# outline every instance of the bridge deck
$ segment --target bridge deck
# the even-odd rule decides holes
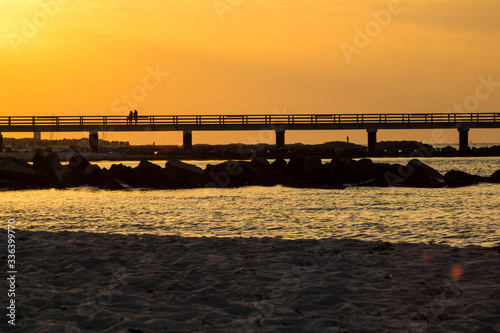
[[[0,132],[43,132],[102,131],[184,131],[188,130],[199,131],[248,130],[302,130],[335,129],[408,129],[443,128],[500,128],[500,113],[418,113],[416,114],[305,114],[243,115],[157,115],[139,116],[137,120],[130,121],[127,116],[24,116],[0,117]]]

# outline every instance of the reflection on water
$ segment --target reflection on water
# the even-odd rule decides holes
[[[164,235],[242,237],[324,238],[328,237],[411,242],[432,242],[462,245],[473,244],[491,246],[500,242],[498,197],[500,185],[483,184],[478,186],[454,189],[362,188],[351,187],[343,190],[293,189],[279,186],[273,187],[251,187],[236,189],[221,189],[104,191],[91,188],[10,192],[2,192],[0,217],[5,221],[10,218],[16,218],[18,228],[33,230],[77,230],[116,233],[151,233]]]

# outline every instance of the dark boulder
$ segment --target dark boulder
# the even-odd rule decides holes
[[[351,178],[349,174],[349,168],[343,165],[328,163],[321,168],[316,170],[316,176],[312,178],[315,183],[321,183],[333,185],[337,186],[349,183],[351,182]]]
[[[236,187],[241,181],[241,174],[243,170],[239,162],[235,161],[228,161],[223,163],[215,165],[208,164],[205,170],[206,173],[211,177],[212,181],[216,183],[218,187],[224,188],[229,187]]]
[[[204,171],[199,167],[176,160],[171,160],[165,163],[165,168],[160,168],[148,179],[144,185],[145,187],[159,189],[177,189],[189,187],[203,187],[206,185],[209,187],[215,187],[207,184],[212,180],[204,176]]]
[[[374,163],[373,177],[359,182],[358,185],[361,186],[385,187],[402,186],[404,179],[399,173],[403,166],[398,164],[378,163]]]
[[[30,189],[30,186],[22,182],[15,180],[0,179],[0,189],[3,190],[23,190]]]
[[[219,187],[238,187],[251,185],[263,174],[267,171],[260,171],[253,167],[251,163],[240,161],[228,161],[223,163],[215,165],[208,165],[205,171]]]
[[[354,163],[358,163],[350,158],[344,157],[334,157],[330,162],[331,165],[350,166]],[[365,161],[363,163],[369,164]],[[372,160],[367,159],[370,161]]]
[[[85,179],[86,184],[99,187],[100,186],[105,182],[105,177],[101,169],[98,165],[89,164],[82,172]]]
[[[173,170],[186,177],[189,177],[197,174],[201,174],[205,172],[200,168],[194,165],[189,164],[176,160],[171,160],[166,162],[165,167],[165,168],[169,168]]]
[[[321,167],[322,163],[321,158],[317,156],[296,156],[298,157],[293,157],[289,162],[285,168],[292,169],[294,169],[302,167],[309,169],[316,169]]]
[[[45,170],[49,171],[50,170],[50,166],[45,155],[44,154],[41,149],[37,149],[33,157],[32,161],[32,165],[35,170]]]
[[[133,168],[134,178],[134,182],[137,187],[141,187],[144,186],[154,173],[162,169],[162,167],[158,165],[145,160],[142,160],[137,167]]]
[[[413,187],[432,188],[439,188],[445,185],[444,181],[444,177],[436,170],[417,159],[411,159],[406,166],[400,169],[399,175],[403,177],[404,179],[401,186]]]
[[[58,154],[54,152],[48,152],[46,156],[46,160],[49,170],[53,171],[53,165],[60,165],[60,159]]]
[[[391,187],[393,186],[429,188],[439,188],[445,185],[443,176],[436,170],[417,159],[413,159],[405,166],[397,164],[390,165],[388,164],[374,164],[373,176],[373,180],[368,179],[359,184],[362,186],[373,186],[382,187],[387,186]]]
[[[197,174],[192,176],[188,179],[184,185],[184,188],[217,188],[219,187],[208,174],[202,173],[204,174]]]
[[[332,159],[330,163],[326,163],[323,168],[318,171],[318,175],[322,177],[326,183],[334,185],[341,185],[366,181],[377,177],[376,172],[376,165],[369,159],[365,159],[357,161],[344,157],[337,157]]]
[[[292,176],[289,176],[282,179],[281,183],[283,186],[295,188],[310,188],[311,186],[311,184],[302,180]]]
[[[363,180],[358,183],[359,186],[390,187],[410,187],[433,188],[439,188],[445,186],[444,178],[438,171],[416,159],[413,159],[405,166],[398,164],[376,163],[373,164],[373,169],[365,170],[367,179]]]
[[[483,181],[488,181],[488,179],[483,177],[478,176],[469,174],[465,172],[455,170],[451,170],[444,175],[445,182],[448,187],[458,187],[475,185]]]
[[[250,163],[251,166],[256,169],[266,169],[270,167],[271,165],[267,159],[262,157],[255,157]]]
[[[268,169],[258,169],[252,166],[250,163],[246,162],[241,162],[240,165],[242,169],[241,176],[240,174],[239,182],[235,183],[238,186],[249,186],[254,185],[255,181],[264,174],[268,172]]]
[[[444,182],[444,177],[440,173],[440,172],[429,166],[417,159],[412,159],[412,160],[408,162],[407,166],[408,168],[412,167],[416,170],[419,170],[430,178],[438,182]]]
[[[184,187],[188,180],[185,174],[183,174],[172,168],[161,168],[160,170],[156,171],[144,185],[144,187],[148,188],[161,189],[179,189]]]
[[[89,162],[83,155],[79,154],[72,154],[69,161],[68,165],[71,169],[76,170],[83,171],[90,164]]]
[[[103,186],[100,188],[107,190],[127,190],[132,188],[131,186],[119,179],[113,178]]]
[[[253,185],[262,186],[274,186],[282,183],[283,176],[280,170],[274,169],[270,169],[266,171],[268,172],[261,173],[255,180],[253,184]]]
[[[122,163],[118,164],[114,164],[110,167],[108,176],[110,179],[114,178],[119,179],[128,184],[135,187],[138,186],[136,180],[134,171],[132,167],[123,165]]]
[[[382,177],[378,178],[375,178],[365,181],[359,183],[356,185],[363,187],[387,187],[391,186],[389,182],[384,178],[380,178]]]
[[[298,156],[292,158],[289,162],[283,169],[283,177],[292,177],[297,179],[305,183],[315,184],[323,182],[318,172],[322,167],[322,162],[320,158],[316,156]]]
[[[280,170],[286,167],[287,163],[283,158],[277,158],[272,162],[270,166],[272,169],[276,169]]]
[[[494,172],[490,177],[490,182],[495,183],[500,183],[500,170],[498,170]]]
[[[31,167],[28,163],[14,158],[0,158],[0,179],[19,182],[28,185],[33,188],[41,188],[48,187],[50,182],[49,179],[40,172]]]
[[[71,167],[68,165],[62,165],[58,154],[54,152],[49,152],[46,157],[48,169],[47,174],[51,180],[51,186],[57,188],[75,187],[88,184],[89,182],[89,177],[95,178],[95,169],[89,168],[91,165],[83,156],[79,157],[74,155],[72,156],[73,160]],[[95,186],[100,185],[93,182],[91,183]]]
[[[377,178],[385,178],[385,175],[389,172],[398,172],[399,164],[379,163],[375,163],[373,164],[374,168],[373,172],[376,179]]]
[[[59,155],[52,153],[48,154],[47,162],[50,171],[55,181],[58,185],[55,187],[75,187],[84,185],[99,186],[106,182],[106,181],[100,167],[92,164],[83,156],[79,154],[72,154],[68,165],[62,165],[59,160]]]
[[[100,181],[103,179],[89,179],[89,175],[93,174],[92,177],[99,177],[98,175],[99,171],[95,169],[97,168],[101,169],[97,166],[92,166],[88,160],[84,156],[80,154],[71,154],[68,165],[62,168],[71,174],[71,180],[74,184],[71,185],[76,186],[88,185],[92,181],[93,184],[97,186],[101,184],[96,181]]]
[[[349,183],[354,183],[368,180],[377,177],[377,172],[376,165],[369,159],[365,159],[360,161],[353,161],[352,159],[350,163],[345,162],[344,164],[346,169],[346,181]]]

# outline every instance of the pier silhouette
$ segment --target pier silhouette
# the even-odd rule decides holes
[[[192,145],[192,136],[194,131],[218,131],[271,130],[276,132],[276,147],[283,147],[285,143],[285,131],[290,130],[366,130],[368,138],[368,152],[375,152],[377,141],[377,130],[392,129],[457,129],[459,133],[459,139],[460,151],[468,150],[468,133],[470,129],[500,128],[500,113],[409,113],[405,114],[301,114],[245,115],[151,115],[139,116],[132,122],[125,116],[0,116],[0,151],[3,150],[3,132],[88,132],[92,151],[98,151],[98,133],[114,131],[118,132],[141,131],[183,131],[183,143],[185,149],[190,149]]]

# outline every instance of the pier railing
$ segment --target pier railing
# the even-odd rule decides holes
[[[10,117],[0,116],[0,126],[77,126],[150,125],[243,125],[251,124],[256,125],[284,125],[345,124],[428,124],[459,123],[500,123],[500,113],[411,113],[409,114],[304,114],[282,115],[158,115],[138,116],[137,120],[131,120],[126,116],[14,116]]]

